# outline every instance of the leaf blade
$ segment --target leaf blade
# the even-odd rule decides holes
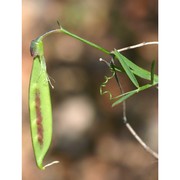
[[[135,94],[140,92],[141,91],[145,90],[155,85],[156,84],[147,84],[143,86],[142,86],[137,89],[127,92],[119,96],[114,97],[113,99],[115,99],[120,98],[112,104],[112,108],[113,107],[121,103],[128,98]]]
[[[114,54],[117,58],[125,71],[128,76],[132,82],[136,87],[139,87],[138,81],[137,80],[133,73],[131,71],[124,58],[124,56],[122,56],[115,48],[114,53]]]
[[[151,72],[148,71],[142,68],[135,64],[130,60],[126,57],[121,54],[121,55],[124,59],[126,63],[131,69],[131,70],[133,73],[134,74],[142,78],[147,80],[151,80]],[[158,77],[155,73],[154,75],[154,82],[157,83],[158,81]]]
[[[122,97],[121,97],[116,101],[112,104],[112,107],[114,107],[119,104],[126,100],[126,99],[130,97],[136,93],[138,92],[135,90],[131,91],[130,92],[125,94],[126,95],[122,95]]]
[[[155,66],[155,62],[154,59],[151,65],[151,84],[154,84],[154,80]]]

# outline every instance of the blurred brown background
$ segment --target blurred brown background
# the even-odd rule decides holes
[[[158,162],[139,145],[126,128],[122,121],[122,109],[121,105],[111,109],[111,104],[107,95],[99,96],[99,86],[104,80],[104,75],[111,75],[106,65],[98,60],[101,57],[110,61],[110,58],[101,52],[66,35],[60,34],[55,34],[46,38],[45,43],[45,53],[48,73],[55,81],[54,85],[56,89],[51,89],[53,112],[53,138],[51,147],[45,159],[44,164],[48,163],[55,160],[60,160],[59,164],[51,166],[44,171],[40,171],[36,166],[31,142],[29,122],[28,103],[28,88],[32,62],[30,55],[29,48],[31,40],[48,31],[58,28],[56,21],[59,20],[62,26],[68,30],[86,39],[96,43],[109,50],[117,49],[143,42],[144,41],[157,41],[158,37],[158,0],[43,0],[23,0],[22,33],[23,44],[22,65],[23,110],[22,119],[22,153],[23,163],[22,176],[23,180],[136,180],[154,180],[158,179]],[[152,88],[130,98],[127,102],[127,116],[130,123],[135,129],[140,136],[153,150],[158,151],[157,132],[158,125],[157,96],[157,90]],[[158,50],[157,46],[147,46],[133,50],[122,53],[139,65],[149,70],[152,60],[158,60]],[[130,90],[134,88],[126,77],[120,76],[121,80],[125,90]],[[108,87],[114,95],[119,94],[115,80],[109,82]],[[141,84],[146,81],[140,80]]]

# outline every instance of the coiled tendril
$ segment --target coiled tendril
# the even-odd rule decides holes
[[[105,76],[105,81],[101,83],[103,84],[100,85],[100,95],[108,94],[109,95],[109,99],[111,100],[114,99],[112,93],[108,90],[103,91],[103,88],[106,88],[107,83],[115,76],[115,71],[112,69],[111,68],[112,76],[107,77],[109,76]]]

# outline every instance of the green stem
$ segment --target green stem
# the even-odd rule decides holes
[[[61,27],[59,28],[61,29],[56,29],[48,32],[42,35],[37,39],[40,41],[42,41],[44,38],[53,33],[56,33],[63,32],[63,33],[68,35],[87,44],[105,53],[109,55],[112,53],[107,50],[96,44],[82,38],[66,30]]]
[[[64,33],[77,39],[93,47],[109,55],[111,54],[109,51],[96,44],[93,43],[78,36],[74,34],[73,34],[70,32],[66,30],[61,27],[61,31]]]
[[[47,32],[39,37],[38,40],[42,41],[43,39],[51,34],[56,33],[60,33],[61,31],[61,29],[54,29],[56,30],[52,30]]]

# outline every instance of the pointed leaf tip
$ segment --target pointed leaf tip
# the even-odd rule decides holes
[[[115,55],[119,61],[127,75],[135,86],[138,87],[139,87],[138,81],[137,80],[133,73],[132,71],[131,73],[131,70],[127,64],[126,65],[126,60],[124,59],[124,55],[123,57],[115,48],[114,53]]]

